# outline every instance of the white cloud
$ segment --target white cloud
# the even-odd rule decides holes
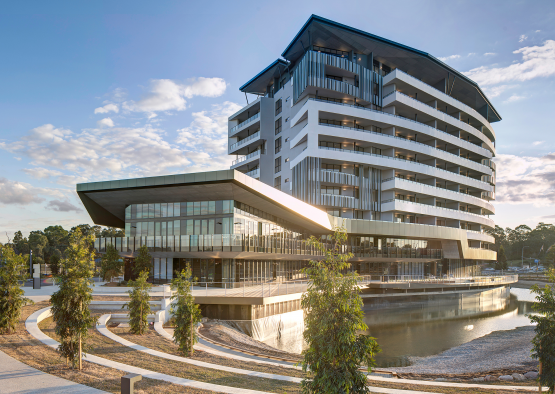
[[[544,141],[535,141],[531,144],[534,146],[538,146],[546,142]]]
[[[506,100],[502,102],[505,103],[510,103],[514,102],[519,101],[525,98],[526,97],[517,94],[513,94]]]
[[[480,85],[484,86],[510,82],[521,82],[540,77],[546,77],[555,75],[555,40],[546,40],[542,46],[534,46],[524,47],[512,53],[522,54],[522,61],[510,65],[506,67],[488,67],[484,66],[476,68],[464,73],[467,76],[472,79]]]
[[[476,55],[476,53],[470,53],[466,56],[472,56]]]
[[[26,205],[34,203],[39,203],[45,200],[44,195],[63,197],[64,193],[61,191],[56,189],[40,188],[35,187],[27,183],[16,181],[12,181],[2,177],[0,177],[0,203],[7,204]]]
[[[82,209],[77,207],[70,202],[70,201],[66,199],[64,200],[59,200],[55,199],[50,201],[49,201],[46,206],[46,210],[47,209],[59,212],[69,212],[71,211],[78,212],[82,211]]]
[[[105,118],[98,121],[97,122],[98,127],[114,127],[114,123],[112,119],[110,118]]]
[[[21,170],[30,176],[36,179],[42,179],[49,178],[54,176],[58,176],[63,174],[62,172],[55,170],[48,169],[40,167],[35,167],[37,168],[28,168]]]
[[[174,110],[181,111],[186,109],[187,100],[195,96],[212,97],[218,97],[225,93],[226,87],[225,81],[221,78],[207,78],[201,77],[188,80],[186,84],[181,84],[172,80],[166,79],[151,80],[148,93],[139,101],[125,101],[124,108],[131,111],[145,112],[150,113],[158,111],[167,111]]]
[[[188,127],[178,130],[178,134],[177,143],[183,145],[191,154],[195,153],[198,155],[195,160],[194,171],[203,171],[212,169],[229,167],[232,158],[227,154],[228,146],[228,130],[227,121],[228,117],[239,110],[241,106],[231,102],[225,102],[219,105],[213,105],[212,111],[204,111],[193,113],[194,119]]]
[[[546,206],[555,204],[555,154],[551,153],[542,157],[532,157],[509,155],[498,155],[496,159],[497,167],[496,201],[500,203],[525,204],[533,204],[536,206]]]
[[[439,57],[439,61],[440,60],[444,62],[450,60],[452,60],[457,59],[461,57],[460,55],[450,55],[452,56],[443,57]]]
[[[519,85],[499,85],[497,86],[488,86],[484,87],[484,92],[491,98],[497,97],[507,90],[517,87]]]
[[[523,42],[524,41],[528,38],[527,36],[523,34],[523,36],[522,34],[519,38],[519,42]]]
[[[492,56],[496,55],[496,53],[488,52],[489,53],[484,53],[484,56]]]
[[[102,107],[99,107],[94,110],[94,113],[97,114],[102,114],[112,112],[118,113],[119,112],[119,108],[118,105],[111,103],[107,104]]]
[[[537,33],[541,32],[541,30],[536,30],[535,33]]]

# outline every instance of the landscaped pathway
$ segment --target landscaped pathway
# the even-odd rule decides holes
[[[44,394],[48,393],[65,394],[100,394],[105,392],[97,389],[76,383],[38,370],[27,365],[19,361],[0,351],[0,393],[4,394],[11,393],[35,393]]]

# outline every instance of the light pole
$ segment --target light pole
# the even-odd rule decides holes
[[[529,248],[529,246],[523,246],[522,250],[521,261],[521,268],[523,268],[523,254],[524,248]]]

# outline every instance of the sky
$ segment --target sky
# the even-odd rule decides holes
[[[246,98],[237,88],[278,58],[312,13],[430,53],[479,83],[504,120],[493,124],[497,138],[497,193],[495,222],[503,227],[534,226],[539,222],[555,223],[555,123],[555,2],[551,1],[329,1],[325,0],[268,2],[258,1],[106,1],[82,2],[54,1],[3,2],[0,13],[0,243],[18,231],[27,232],[58,224],[68,229],[80,223],[93,224],[75,192],[76,183],[94,181],[226,169],[232,161],[227,155],[227,117],[246,104]]]

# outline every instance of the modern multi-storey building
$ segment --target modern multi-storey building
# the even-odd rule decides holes
[[[495,240],[483,230],[493,227],[495,180],[495,135],[491,123],[502,119],[476,83],[429,54],[313,15],[277,60],[241,87],[240,91],[259,97],[229,118],[229,154],[236,156],[230,171],[80,184],[76,189],[95,223],[126,228],[125,239],[97,239],[97,249],[102,252],[110,242],[131,259],[139,246],[145,243],[154,255],[153,278],[166,281],[186,262],[192,263],[195,275],[202,281],[255,282],[295,278],[306,261],[319,255],[305,243],[309,235],[325,236],[336,226],[344,226],[349,234],[348,249],[354,253],[353,267],[362,274],[461,276],[476,274],[478,263],[497,258],[490,246]]]

